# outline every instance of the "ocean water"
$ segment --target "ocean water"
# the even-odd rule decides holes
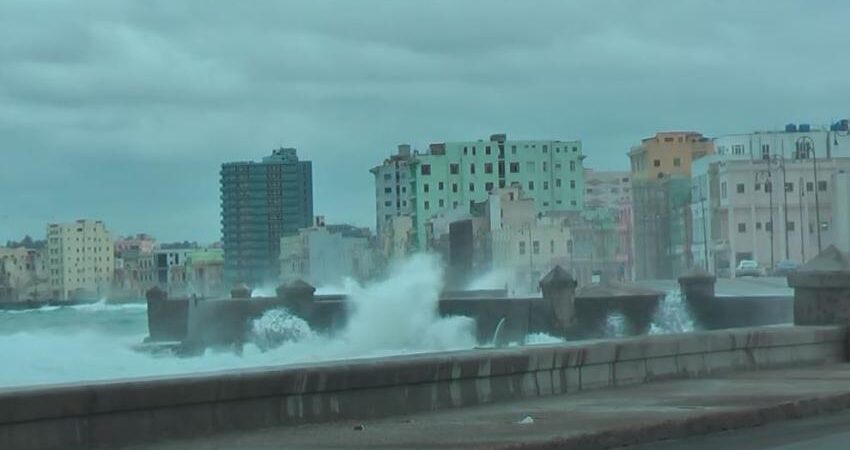
[[[353,308],[347,327],[332,335],[322,335],[311,330],[308,324],[284,309],[269,311],[252,323],[252,340],[239,354],[226,351],[208,351],[201,356],[187,357],[141,352],[134,349],[147,335],[146,305],[142,304],[111,305],[105,302],[71,307],[51,307],[22,311],[0,311],[0,355],[4,356],[0,369],[0,387],[21,386],[214,372],[224,370],[346,359],[475,348],[476,343],[474,321],[465,317],[440,317],[438,313],[438,296],[442,286],[442,273],[438,260],[431,255],[418,255],[395,267],[387,280],[366,286],[347,285]]]

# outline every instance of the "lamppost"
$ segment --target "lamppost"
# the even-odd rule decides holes
[[[821,225],[819,202],[819,183],[817,169],[817,159],[814,142],[809,136],[803,136],[797,139],[796,144],[797,158],[800,159],[811,157],[813,164],[815,202],[817,239],[819,254],[822,250]]]
[[[707,235],[707,229],[705,209],[705,201],[706,199],[703,192],[703,185],[701,180],[700,183],[700,201],[702,221],[703,244],[704,250],[704,260],[705,270],[709,272],[709,257]]]
[[[803,177],[800,177],[800,236],[800,263],[806,262],[806,241],[804,231],[803,220]]]
[[[765,181],[765,191],[769,193],[769,215],[770,219],[769,221],[770,229],[769,227],[770,239],[770,252],[771,268],[773,268],[775,263],[774,242],[773,198],[772,180],[771,178],[770,165],[768,165],[768,170],[757,171],[755,174],[756,183],[758,183],[760,175]]]

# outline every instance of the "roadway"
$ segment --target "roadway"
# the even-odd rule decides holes
[[[329,423],[279,427],[131,447],[125,450],[192,450],[355,449],[375,448],[384,449],[517,449],[554,448],[587,450],[609,448],[634,443],[658,441],[663,438],[701,435],[716,431],[776,423],[767,427],[628,448],[632,450],[661,449],[739,448],[743,450],[780,450],[813,449],[850,448],[850,415],[846,414],[796,422],[784,420],[831,410],[843,410],[850,407],[850,363],[825,366],[736,373],[705,378],[667,381],[613,389],[606,389],[465,408],[358,422],[349,420]],[[829,447],[842,442],[842,447]]]
[[[747,450],[845,450],[850,448],[850,411],[811,418],[771,424],[759,427],[717,433],[678,440],[664,441],[620,448],[624,450],[709,450],[724,449]]]
[[[782,297],[789,297],[793,296],[793,289],[788,286],[786,277],[745,277],[733,279],[723,278],[718,278],[715,287],[716,296],[759,296]],[[657,290],[668,291],[678,289],[679,287],[677,280],[641,280],[635,282],[636,285]]]

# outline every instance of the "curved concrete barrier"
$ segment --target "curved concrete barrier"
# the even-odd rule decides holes
[[[567,393],[585,390],[643,383],[661,379],[696,377],[724,372],[846,361],[846,331],[844,327],[788,327],[728,330],[504,349],[482,350],[343,361],[323,364],[275,367],[166,378],[126,380],[86,385],[68,385],[29,389],[0,390],[0,449],[76,449],[124,445],[142,441],[199,436],[217,432],[350,418],[367,418],[431,410],[471,406],[491,402]]]

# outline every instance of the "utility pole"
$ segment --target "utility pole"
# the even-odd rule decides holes
[[[704,196],[702,183],[700,181],[700,200],[702,220],[704,251],[704,260],[705,270],[709,272],[709,258],[707,234],[707,230],[705,208],[705,196]]]
[[[821,224],[819,202],[819,183],[817,169],[817,157],[813,140],[807,136],[803,136],[796,141],[796,147],[798,159],[802,158],[803,153],[807,157],[811,156],[813,163],[814,185],[816,217],[816,225],[818,248],[819,254],[822,250],[821,229]]]
[[[803,177],[800,177],[800,255],[801,257],[800,264],[806,263],[806,242],[805,235],[803,231],[804,228],[803,223]]]
[[[783,205],[784,224],[783,231],[784,229],[785,245],[785,258],[786,260],[790,259],[789,252],[788,216],[788,186],[785,167],[784,160],[779,158],[775,154],[774,161],[778,161],[778,165],[782,171],[783,177],[784,207]]]

